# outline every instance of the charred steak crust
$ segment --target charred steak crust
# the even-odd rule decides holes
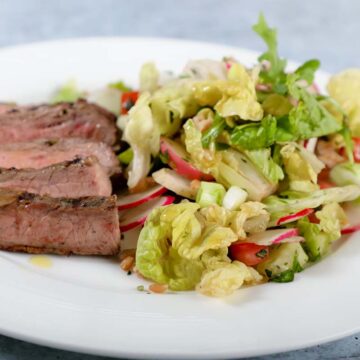
[[[4,188],[35,193],[41,195],[48,195],[54,197],[71,197],[98,196],[110,196],[112,189],[111,182],[105,170],[99,163],[96,157],[92,156],[85,159],[77,158],[40,169],[14,169],[16,168],[6,169],[0,168],[0,188]]]
[[[10,106],[4,107],[0,113],[0,144],[19,142],[25,142],[40,139],[52,138],[57,139],[79,137],[104,142],[110,145],[115,144],[117,131],[115,115],[103,108],[93,103],[89,103],[85,100],[81,99],[73,103],[60,103],[52,105],[24,106]]]
[[[0,250],[23,251],[34,253],[45,253],[91,255],[117,255],[120,249],[120,236],[118,212],[116,205],[116,196],[104,197],[86,197],[77,199],[59,198],[52,198],[24,192],[23,193],[6,190],[0,190]]]

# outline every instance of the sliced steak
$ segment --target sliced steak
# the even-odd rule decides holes
[[[0,169],[0,188],[6,188],[20,191],[24,191],[41,195],[48,195],[52,197],[67,197],[71,198],[90,196],[110,196],[112,189],[110,180],[104,168],[98,162],[97,157],[90,157],[83,160],[79,158],[74,160],[52,165],[42,169]]]
[[[1,189],[0,194],[0,249],[4,250],[34,253],[52,253],[66,255],[70,254],[89,255],[115,255],[119,252],[120,244],[120,235],[118,213],[116,205],[116,196],[106,197],[91,197],[76,199],[42,197],[34,194],[13,192]]]
[[[79,100],[74,103],[61,103],[53,105],[23,106],[19,106],[3,107],[0,111],[0,144],[19,142],[25,142],[40,139],[56,139],[78,137],[104,142],[111,145],[115,143],[116,139],[116,116],[97,105],[89,103],[85,100]]]
[[[46,167],[50,165],[67,161],[73,160],[79,157],[84,158],[91,156],[95,156],[106,170],[109,175],[119,172],[119,164],[117,159],[110,146],[104,143],[96,142],[78,138],[80,139],[63,139],[52,141],[41,140],[32,142],[7,144],[0,145],[0,168],[10,169],[11,168],[22,169],[27,168],[38,169]]]

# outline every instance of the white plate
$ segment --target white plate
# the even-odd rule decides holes
[[[28,255],[0,253],[0,333],[44,345],[90,353],[127,357],[156,358],[232,358],[265,354],[309,346],[336,339],[360,330],[360,289],[358,282],[360,275],[360,237],[355,235],[346,241],[327,259],[298,275],[293,283],[285,284],[272,283],[242,290],[227,299],[211,299],[191,292],[165,295],[151,295],[137,291],[136,286],[145,283],[122,272],[117,263],[107,259],[84,257],[52,257],[53,265],[50,269],[41,269],[30,264]],[[161,69],[179,70],[189,58],[220,58],[225,55],[232,55],[249,65],[255,61],[256,54],[247,50],[194,42],[133,38],[106,38],[102,39],[84,39],[35,44],[0,50],[0,99],[25,102],[46,100],[56,87],[69,78],[77,78],[81,87],[90,89],[120,79],[136,86],[138,70],[144,61],[155,60]],[[323,84],[327,76],[322,74],[318,80]]]

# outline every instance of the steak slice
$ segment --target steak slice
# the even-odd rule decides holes
[[[25,142],[40,139],[46,139],[50,138],[55,139],[79,137],[104,142],[111,145],[115,143],[117,130],[116,127],[116,116],[105,109],[95,104],[89,103],[85,100],[79,100],[74,103],[60,103],[53,105],[23,106],[15,106],[7,107],[3,106],[0,112],[0,144],[19,142]]]
[[[83,160],[79,158],[74,160],[52,165],[42,169],[0,169],[0,188],[6,188],[20,191],[24,191],[41,195],[48,195],[52,197],[67,197],[72,198],[90,196],[110,196],[112,189],[110,180],[105,170],[98,162],[97,157],[90,157]]]
[[[79,157],[84,158],[91,156],[95,156],[99,162],[106,170],[109,175],[119,172],[119,164],[115,155],[109,145],[102,143],[79,138],[77,139],[62,139],[53,141],[49,140],[41,140],[32,142],[7,144],[0,145],[0,168],[10,169],[8,168],[24,169],[28,168],[37,169],[43,168],[53,164],[74,160]]]
[[[51,253],[65,255],[73,254],[86,255],[117,255],[120,249],[120,234],[118,212],[116,205],[116,196],[104,197],[88,197],[76,199],[43,197],[29,193],[22,193],[1,189],[0,194],[0,250],[19,251],[33,253]]]

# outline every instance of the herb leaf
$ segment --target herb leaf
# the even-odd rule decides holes
[[[276,138],[277,121],[275,117],[268,115],[259,123],[253,123],[242,125],[235,127],[231,134],[230,138],[230,142],[232,146],[238,147],[242,149],[250,150],[254,150],[269,147],[275,142]]]
[[[299,75],[299,79],[304,79],[309,85],[313,83],[315,75],[315,73],[318,69],[320,66],[320,61],[316,59],[312,59],[307,61],[295,70],[295,74]]]
[[[269,62],[270,66],[268,70],[263,69],[260,73],[260,77],[264,83],[269,83],[273,85],[273,90],[278,93],[282,94],[286,93],[286,76],[285,69],[287,62],[285,59],[281,59],[278,54],[277,41],[277,30],[274,28],[270,28],[266,22],[264,15],[260,12],[258,23],[253,26],[253,30],[263,39],[269,49],[259,57],[258,61],[263,61],[265,60]]]
[[[311,94],[304,88],[298,85],[299,75],[297,74],[289,74],[287,77],[287,83],[290,95],[298,101],[298,105],[291,110],[289,114],[289,119],[290,129],[297,139],[307,139],[311,137],[318,137],[337,132],[342,129],[342,125],[321,103],[316,100],[316,97]]]
[[[204,148],[208,148],[212,142],[216,140],[221,134],[224,130],[226,126],[226,123],[224,118],[217,114],[216,114],[214,118],[213,125],[212,123],[211,127],[206,130],[202,136],[202,145]]]

